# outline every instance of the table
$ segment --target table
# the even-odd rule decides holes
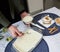
[[[60,42],[60,34],[59,36],[60,33],[56,34],[58,35],[48,36],[44,36],[43,38],[47,43],[49,47],[49,52],[60,52],[60,45],[59,47]],[[60,11],[59,13],[60,10],[55,7],[48,9],[42,12],[41,13],[52,13],[56,14],[60,16]],[[4,42],[7,44],[3,44],[5,45],[1,48],[0,46],[1,49],[0,48],[1,52],[4,52],[5,48],[9,42],[6,42],[4,38],[3,40],[5,41],[3,42],[4,41],[0,41],[1,42],[5,43]],[[19,22],[15,23],[14,25],[18,26]],[[39,13],[32,16],[37,16],[35,15],[41,14]],[[2,44],[0,44],[1,47]],[[55,41],[58,40],[57,42]],[[58,47],[56,47],[57,45]],[[53,43],[53,41],[54,41],[54,42]],[[5,46],[5,47],[4,48],[4,46]],[[52,47],[51,48],[51,46],[52,46]]]
[[[60,44],[59,46],[60,42],[60,33],[57,34],[52,36],[44,36],[43,38],[47,43],[49,47],[49,52],[60,52]],[[59,13],[60,10],[54,7],[52,8],[51,8],[47,10],[42,12],[43,13],[48,13],[46,12],[50,13],[53,13],[58,15],[59,17],[60,15],[60,11]]]

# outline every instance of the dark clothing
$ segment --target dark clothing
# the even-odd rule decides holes
[[[1,24],[6,27],[11,23],[13,23],[21,19],[19,15],[21,13],[25,10],[23,4],[22,6],[23,2],[22,4],[20,0],[0,0],[0,24]]]

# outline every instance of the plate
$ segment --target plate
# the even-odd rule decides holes
[[[39,14],[34,17],[33,22],[45,28],[46,29],[42,30],[43,35],[46,36],[54,35],[60,32],[60,27],[55,24],[57,23],[53,22],[50,26],[49,24],[49,27],[47,28],[45,25],[40,24],[42,23],[37,22],[42,19],[44,16],[48,15],[53,19],[51,20],[55,20],[55,18],[60,17],[58,15],[51,13],[41,13],[43,14]],[[48,29],[49,28],[52,27],[54,27],[55,25],[58,29],[59,30],[54,33],[52,34],[49,33]]]
[[[41,14],[39,14],[34,17],[34,19],[33,19],[33,23],[37,24],[45,28],[46,28],[52,25],[51,25],[54,24],[54,20],[56,18],[59,17],[58,15],[52,13],[41,13]],[[48,25],[48,26],[44,25],[40,21],[41,21],[41,20],[45,16],[49,15],[49,17],[51,17],[53,21],[52,21],[52,24]],[[38,21],[39,21],[39,22]],[[40,23],[39,23],[40,22]]]
[[[44,24],[43,22],[43,18],[38,21],[39,23],[47,28],[53,24],[54,22],[54,20],[51,21],[51,24]]]
[[[47,44],[43,38],[42,40],[35,48],[32,52],[41,52],[39,51],[44,52],[49,52],[49,49]],[[6,52],[17,52],[13,47],[12,45],[16,39],[14,39],[10,42],[9,43],[6,48],[5,51]]]
[[[54,27],[55,26],[59,29],[55,32],[51,34],[49,33],[48,29],[49,28],[44,29],[42,32],[44,36],[47,36],[58,35],[56,34],[60,32],[60,26],[57,26],[55,23],[49,27],[50,28]]]

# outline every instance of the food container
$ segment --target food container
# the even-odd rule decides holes
[[[26,24],[30,24],[32,22],[33,18],[34,17],[28,15],[26,16],[21,20]]]

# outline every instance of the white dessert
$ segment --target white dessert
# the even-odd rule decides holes
[[[27,24],[31,23],[33,19],[33,17],[28,15],[29,16],[26,16],[21,20]]]
[[[42,38],[42,34],[39,33],[31,29],[29,29],[25,32],[24,36],[20,37],[17,38],[13,45],[15,49],[16,48],[19,52],[28,52],[34,49],[41,40]]]
[[[49,15],[48,15],[44,17],[43,18],[43,23],[46,24],[51,24],[52,19],[49,17]]]

